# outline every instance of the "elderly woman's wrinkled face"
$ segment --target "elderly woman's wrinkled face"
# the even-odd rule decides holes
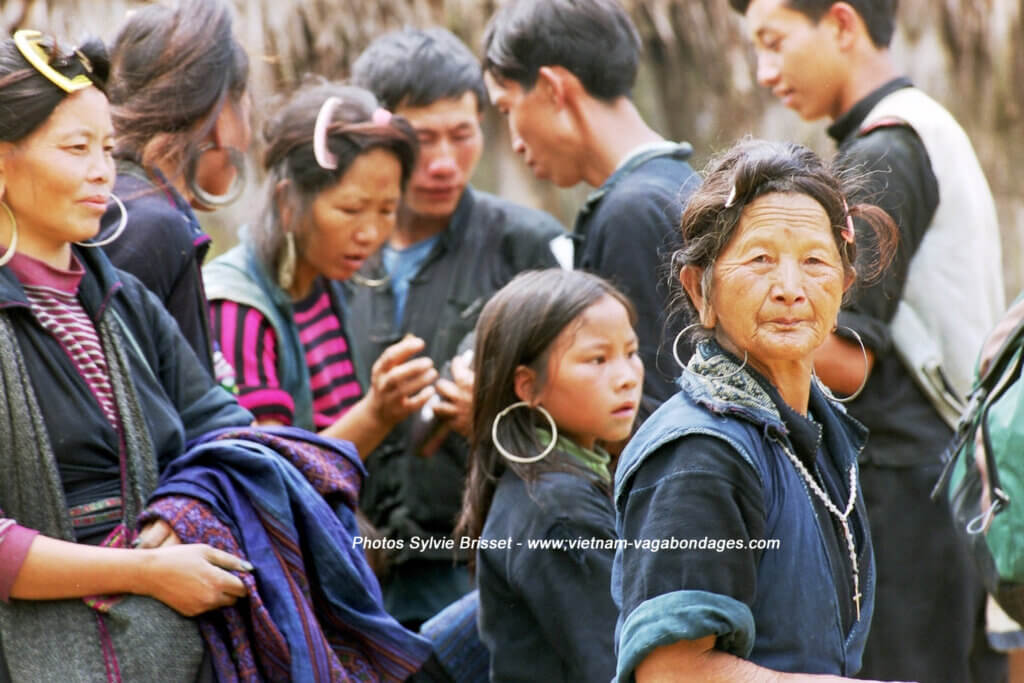
[[[769,367],[780,362],[811,360],[811,355],[825,340],[834,327],[845,287],[842,263],[825,209],[815,200],[804,194],[774,193],[760,197],[745,208],[734,236],[719,256],[714,266],[711,293],[712,310],[717,317],[716,334],[724,346],[742,356],[745,351],[753,364]]]

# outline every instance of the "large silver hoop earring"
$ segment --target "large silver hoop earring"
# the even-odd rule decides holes
[[[864,364],[864,377],[862,382],[855,392],[845,397],[841,398],[833,397],[837,402],[846,403],[853,401],[859,396],[865,387],[868,381],[869,369],[869,362],[865,346],[859,334],[853,329],[847,326],[842,326],[842,329],[848,330],[855,338],[861,348]]]
[[[289,291],[294,282],[297,258],[294,233],[290,232],[285,234],[283,253],[280,258],[277,273],[278,284],[282,290]]]
[[[512,462],[523,464],[528,464],[540,461],[548,455],[555,447],[558,435],[557,426],[549,412],[540,405],[532,406],[527,402],[519,401],[508,406],[497,414],[492,425],[492,442],[501,455]],[[501,419],[512,410],[520,407],[535,408],[546,418],[550,425],[552,433],[551,441],[542,452],[535,456],[527,457],[515,455],[502,446],[498,437],[498,425]]]
[[[189,158],[185,174],[185,181],[187,189],[200,204],[215,209],[230,205],[239,199],[243,192],[246,184],[245,159],[243,154],[237,149],[233,147],[225,147],[230,164],[235,168],[235,177],[227,192],[221,195],[213,195],[202,188],[196,181],[195,175],[200,157],[207,151],[219,149],[216,145],[207,142],[198,146]]]
[[[16,252],[16,248],[18,239],[18,233],[16,219],[11,209],[4,201],[0,200],[0,204],[6,213],[11,223],[12,234],[9,245],[6,250],[0,258],[0,267],[4,266],[12,259]]]
[[[128,216],[126,208],[122,201],[115,195],[112,192],[109,196],[119,208],[121,213],[121,217],[120,222],[115,230],[111,235],[104,239],[99,241],[75,242],[75,244],[84,247],[101,247],[111,243],[118,239],[124,231],[127,225],[128,220]]]
[[[687,365],[682,361],[680,356],[678,353],[678,344],[687,331],[693,328],[702,325],[698,321],[697,323],[693,323],[685,327],[678,333],[673,342],[672,348],[672,352],[675,360],[680,367],[685,370]]]
[[[701,324],[702,323],[693,323],[683,328],[674,339],[672,349],[674,357],[677,363],[684,372],[690,371],[688,367],[681,359],[678,353],[678,343],[686,332],[690,329]],[[744,350],[744,358],[742,363],[733,373],[719,377],[715,377],[716,380],[722,380],[730,378],[739,374],[744,370],[749,358],[748,352]]]

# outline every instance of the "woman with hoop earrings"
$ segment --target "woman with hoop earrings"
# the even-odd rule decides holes
[[[365,89],[312,79],[280,105],[264,129],[265,146],[263,203],[251,223],[240,229],[240,244],[204,267],[204,282],[210,302],[213,335],[236,374],[239,403],[253,412],[260,424],[287,425],[352,442],[364,459],[400,421],[421,408],[433,395],[438,374],[430,358],[415,356],[425,348],[424,341],[411,335],[387,348],[377,359],[359,357],[352,334],[374,334],[373,330],[351,329],[347,314],[346,282],[359,278],[358,269],[383,245],[395,227],[398,202],[415,164],[419,144],[408,121],[378,106],[376,98]]]
[[[471,460],[462,515],[456,530],[461,547],[475,548],[475,570],[479,594],[479,632],[490,653],[490,681],[605,681],[615,673],[614,626],[616,611],[609,592],[615,538],[608,454],[599,446],[603,442],[618,442],[630,436],[640,402],[644,370],[634,329],[635,311],[625,296],[597,275],[554,269],[522,273],[495,294],[482,310],[476,329]]]
[[[202,368],[174,320],[141,281],[113,267],[97,243],[100,217],[114,198],[113,128],[104,87],[109,68],[106,50],[98,40],[70,50],[35,31],[22,30],[0,47],[0,111],[0,681],[74,681],[348,680],[405,681],[430,660],[430,643],[402,627],[383,610],[380,588],[360,548],[354,547],[355,515],[364,469],[352,445],[293,429],[252,429],[253,417]],[[120,233],[128,219],[124,215],[112,235]]]
[[[806,680],[802,674],[830,674],[820,680],[846,680],[858,671],[873,612],[876,576],[867,516],[859,482],[857,459],[868,433],[813,374],[814,354],[835,328],[842,298],[859,274],[854,269],[857,241],[852,216],[863,217],[884,257],[891,255],[896,228],[886,213],[868,204],[846,205],[847,189],[814,153],[801,145],[747,139],[714,160],[682,215],[683,247],[674,258],[684,312],[698,322],[686,328],[699,342],[680,379],[681,390],[644,422],[625,449],[616,470],[615,501],[618,534],[625,544],[616,550],[613,590],[619,608],[617,681],[667,680],[666,674],[688,680]],[[669,552],[648,552],[643,544],[670,539],[687,544]]]
[[[169,314],[138,280],[114,268],[97,244],[101,217],[111,201],[120,217],[112,236],[125,229],[124,207],[114,196],[113,128],[104,87],[109,68],[105,46],[94,40],[72,50],[27,29],[0,45],[0,236],[0,572],[0,680],[107,680],[116,670],[128,680],[194,680],[205,654],[198,627],[187,617],[232,603],[247,592],[238,574],[252,568],[239,557],[201,544],[131,550],[135,523],[164,468],[184,450],[186,440],[220,427],[247,427],[252,418],[202,370]]]
[[[126,232],[103,247],[114,265],[135,275],[161,300],[208,371],[231,389],[231,372],[211,342],[207,304],[200,270],[210,247],[210,238],[202,229],[194,211],[208,212],[230,205],[240,197],[245,187],[245,154],[250,142],[248,79],[249,59],[234,35],[231,8],[222,0],[181,0],[174,5],[152,4],[134,11],[119,28],[111,48],[111,73],[109,91],[116,136],[117,179],[114,190],[127,206],[129,220]],[[101,235],[108,235],[121,218],[113,208],[103,218]]]

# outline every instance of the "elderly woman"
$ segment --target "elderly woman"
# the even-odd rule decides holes
[[[266,129],[264,165],[268,175],[264,206],[255,222],[242,232],[242,243],[204,268],[214,336],[236,373],[239,402],[251,410],[260,423],[291,425],[353,442],[364,458],[398,422],[427,403],[438,375],[429,358],[410,359],[425,347],[422,340],[410,336],[387,348],[377,361],[355,357],[341,283],[351,278],[394,230],[399,196],[415,165],[417,142],[409,123],[379,107],[373,95],[359,88],[324,83],[307,85],[289,100]],[[369,383],[364,389],[357,380],[356,368],[373,361]]]
[[[744,141],[714,162],[681,218],[685,246],[673,259],[685,294],[681,299],[699,343],[681,378],[681,390],[645,422],[625,450],[616,472],[615,495],[618,534],[630,545],[617,551],[612,588],[620,609],[617,633],[618,680],[791,680],[777,673],[851,675],[857,672],[872,613],[875,578],[870,537],[858,480],[857,457],[867,433],[813,376],[813,354],[833,329],[843,295],[854,281],[855,236],[850,215],[862,215],[879,237],[892,238],[893,224],[882,211],[864,204],[847,208],[841,184],[811,151],[793,144]]]
[[[213,376],[215,352],[210,337],[208,307],[202,284],[201,268],[212,241],[202,229],[194,210],[211,211],[236,201],[244,186],[244,154],[249,144],[248,57],[233,35],[231,9],[224,0],[182,0],[174,5],[152,4],[132,12],[118,31],[111,49],[110,93],[116,137],[117,178],[114,191],[126,205],[129,218],[125,232],[103,247],[114,265],[135,275],[163,302],[207,370]],[[122,216],[114,206],[103,217],[103,240],[109,241]]]

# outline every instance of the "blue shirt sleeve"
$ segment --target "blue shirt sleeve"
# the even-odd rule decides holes
[[[749,655],[755,636],[751,607],[756,593],[756,573],[761,551],[748,550],[748,541],[765,536],[765,512],[762,488],[754,470],[724,441],[708,436],[693,435],[670,443],[651,454],[634,475],[620,499],[620,536],[630,544],[618,550],[621,560],[620,630],[618,640],[619,680],[631,680],[633,669],[655,648],[682,640],[693,640],[715,634],[717,648],[741,656]],[[672,541],[701,542],[706,539],[703,549],[672,549]],[[744,540],[744,550],[723,549],[722,543],[731,540]]]

